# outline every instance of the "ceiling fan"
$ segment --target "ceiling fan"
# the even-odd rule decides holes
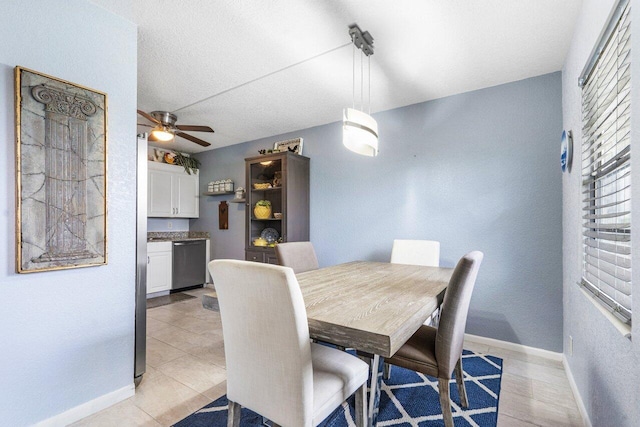
[[[174,136],[178,136],[205,147],[210,146],[210,143],[186,133],[179,131],[214,132],[212,128],[208,126],[188,125],[176,125],[177,117],[174,113],[163,111],[154,111],[147,113],[141,110],[137,110],[137,113],[153,123],[154,125],[139,123],[139,125],[153,128],[150,133],[148,140],[166,142],[172,140]]]

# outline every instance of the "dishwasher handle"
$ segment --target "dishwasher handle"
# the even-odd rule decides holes
[[[202,244],[203,241],[201,240],[194,240],[196,241],[184,242],[174,242],[173,245],[176,246],[180,246],[193,245]]]

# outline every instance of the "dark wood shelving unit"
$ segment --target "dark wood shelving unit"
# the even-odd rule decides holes
[[[254,246],[253,241],[267,228],[272,228],[276,230],[284,242],[309,240],[309,158],[290,152],[283,152],[253,157],[245,159],[246,171],[246,181],[248,189],[246,193],[246,219],[245,260],[277,264],[274,247]],[[267,219],[261,219],[255,218],[253,210],[255,205],[258,200],[269,200],[272,206],[271,215],[275,212],[282,212],[282,218],[278,219],[271,217]],[[254,188],[254,183],[270,183],[274,185],[274,180],[278,181],[274,187],[259,189]]]

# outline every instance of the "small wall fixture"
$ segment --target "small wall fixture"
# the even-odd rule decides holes
[[[343,145],[353,152],[363,155],[372,156],[377,156],[378,152],[378,128],[377,123],[370,115],[371,102],[370,87],[371,87],[370,68],[370,57],[373,53],[373,38],[368,31],[362,32],[356,23],[349,26],[349,33],[351,37],[353,45],[353,108],[344,108],[343,117]],[[355,91],[356,83],[355,72],[356,68],[355,51],[356,47],[361,50],[360,68],[361,68],[360,110],[355,108]],[[363,53],[368,59],[368,113],[364,113],[364,103],[363,99],[364,87],[364,62],[362,57]]]

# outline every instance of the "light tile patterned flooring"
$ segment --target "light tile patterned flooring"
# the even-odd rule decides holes
[[[147,371],[134,396],[100,412],[77,422],[73,426],[169,426],[226,393],[226,376],[222,333],[219,313],[202,308],[201,296],[213,290],[206,288],[186,292],[198,298],[147,310]],[[487,353],[503,358],[503,375],[499,406],[498,427],[518,427],[545,426],[554,427],[583,425],[564,370],[561,363],[506,350],[467,342],[464,347],[474,351]]]

